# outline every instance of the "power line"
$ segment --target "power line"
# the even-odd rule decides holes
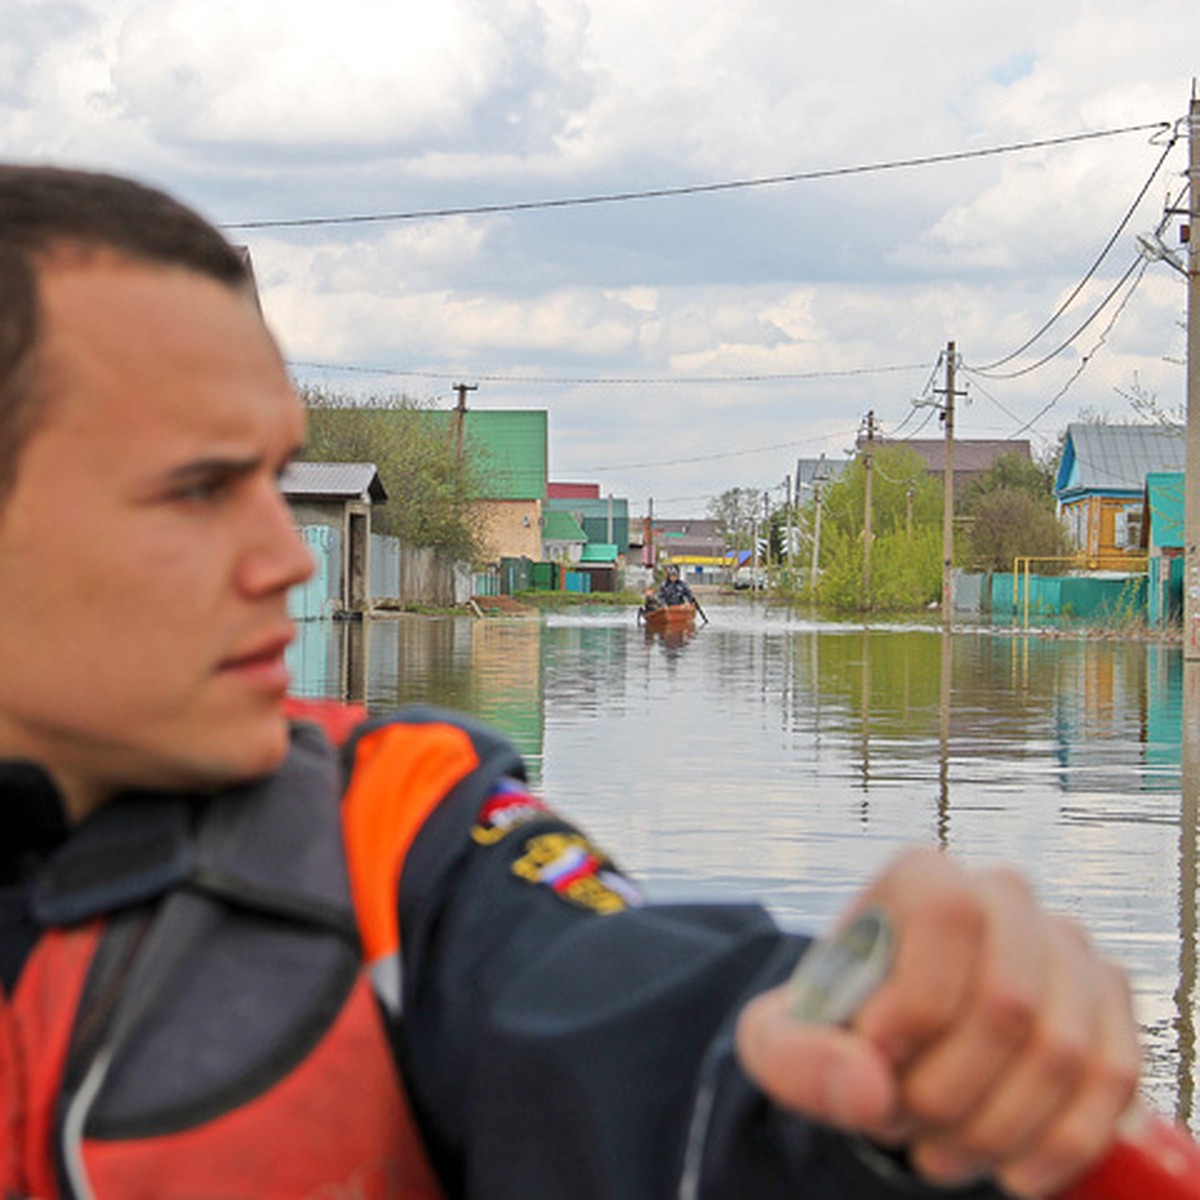
[[[1119,224],[1087,271],[1071,292],[1045,323],[1022,344],[1001,358],[976,368],[978,372],[990,371],[1011,361],[1039,340],[1067,310],[1099,268],[1132,218],[1178,140],[1178,134],[1173,131],[1161,155]]]
[[[467,205],[372,214],[252,220],[222,223],[219,228],[239,230],[286,228],[307,228],[336,225],[391,223],[445,218],[455,216],[478,216],[688,196],[844,177],[964,161],[1101,139],[1150,130],[1158,132],[1174,128],[1171,122],[1158,121],[1006,144],[992,147],[870,163],[708,183],[528,201]]]
[[[598,473],[645,469],[692,464],[749,456],[792,448],[822,441],[827,442],[847,436],[841,433],[834,433],[821,438],[810,438],[784,442],[775,442],[770,445],[738,450],[727,451],[704,455],[675,458],[675,459],[605,466],[591,466],[578,469],[591,473]]]
[[[974,385],[979,392],[994,405],[1005,415],[1015,422],[1020,423],[1022,418],[1004,405],[981,384],[978,379],[974,379]],[[964,367],[964,370],[969,372],[969,368]]]
[[[612,466],[591,466],[583,469],[590,473],[597,473],[644,469],[693,464],[748,456],[777,451],[805,444],[813,439],[805,439],[800,441],[776,443],[766,446],[711,454]]]
[[[923,397],[929,394],[934,385],[938,371],[944,359],[944,351],[940,351],[927,380],[919,395]],[[914,419],[919,407],[918,401],[914,399],[907,415],[888,436],[894,441],[907,424]],[[905,439],[899,440],[908,440],[916,436],[928,422],[932,415],[932,409],[927,413],[926,418],[916,430]]]
[[[1075,330],[1068,338],[1052,351],[1031,364],[1011,372],[991,372],[980,369],[963,368],[973,375],[990,379],[1014,379],[1030,373],[1047,364],[1072,345],[1075,340],[1096,320],[1141,264],[1144,269],[1146,262],[1139,254],[1133,261],[1120,278],[1106,294],[1088,317]]]
[[[898,440],[902,442],[906,442],[914,440],[920,434],[933,418],[938,409],[931,407],[926,412],[925,418],[915,430],[904,438]],[[912,411],[916,411],[915,407]]]
[[[1087,367],[1096,353],[1105,343],[1120,316],[1140,283],[1149,264],[1144,258],[1140,262],[1140,270],[1092,349],[1087,355],[1082,356],[1075,370],[1058,391],[1037,413],[1009,436],[1008,441],[1016,438],[1028,430],[1058,403]],[[1132,272],[1132,267],[1123,278],[1122,283]],[[1134,267],[1139,265],[1136,261]]]
[[[459,371],[453,373],[296,360],[289,360],[287,366],[296,368],[360,374],[443,380],[459,380],[465,376],[483,382],[584,386],[670,386],[715,385],[735,383],[792,382],[907,372],[925,369],[926,363],[897,364],[823,371],[766,373],[730,375],[659,377],[539,376]]]

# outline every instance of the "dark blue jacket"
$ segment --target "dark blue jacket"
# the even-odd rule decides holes
[[[642,906],[634,885],[579,831],[523,792],[521,762],[506,743],[469,722],[427,709],[404,714],[402,722],[453,724],[467,730],[479,752],[479,767],[448,790],[410,843],[397,902],[403,951],[403,1012],[391,1017],[393,1047],[433,1164],[448,1196],[485,1200],[878,1200],[936,1194],[900,1171],[881,1171],[850,1139],[781,1111],[742,1075],[732,1052],[732,1025],[745,999],[787,977],[806,942],[782,933],[758,906]],[[0,956],[11,987],[23,953],[37,933],[27,899],[64,855],[87,861],[87,839],[102,825],[107,839],[128,835],[137,850],[136,822],[88,822],[68,834],[46,810],[57,802],[45,775],[29,768],[0,765],[0,844],[8,858],[0,892]],[[127,861],[110,840],[102,857],[111,864]],[[239,912],[255,908],[251,893],[238,895]],[[185,846],[170,863],[193,861]],[[993,1198],[990,1188],[956,1194]]]
[[[661,585],[659,591],[659,598],[664,605],[675,605],[694,601],[694,596],[688,585],[680,579],[666,579]]]

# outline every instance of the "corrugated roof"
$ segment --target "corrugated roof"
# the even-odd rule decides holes
[[[469,409],[464,413],[463,442],[478,463],[485,500],[543,500],[546,496],[548,467],[548,414],[546,410],[503,410]],[[445,428],[447,437],[454,435],[457,410],[436,409],[427,411],[427,418]]]
[[[288,465],[281,479],[281,490],[285,497],[302,497],[334,500],[359,499],[382,505],[388,498],[375,463],[354,462],[350,463],[297,461]]]
[[[543,541],[556,541],[586,543],[587,536],[582,527],[571,513],[562,511],[548,510],[543,513]]]
[[[614,543],[590,543],[583,548],[580,562],[585,563],[608,563],[615,562],[618,557],[618,546]]]
[[[816,482],[832,482],[839,478],[849,464],[849,460],[823,457],[816,459],[798,459],[796,465],[797,487],[805,485],[811,487]]]
[[[1031,460],[1031,449],[1029,440],[981,439],[954,439],[954,473],[986,472],[1002,457],[1015,454],[1027,460]],[[939,473],[945,470],[946,444],[944,439],[878,440],[878,445],[899,446],[913,450],[923,459],[931,472]]]
[[[1059,497],[1074,492],[1098,492],[1136,495],[1144,490],[1146,478],[1151,472],[1184,470],[1186,460],[1186,439],[1184,431],[1171,429],[1161,425],[1105,425],[1081,423],[1069,425],[1054,490]]]

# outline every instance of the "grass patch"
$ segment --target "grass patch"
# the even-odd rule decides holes
[[[596,606],[639,606],[642,602],[642,594],[636,591],[579,593],[575,592],[538,590],[519,592],[515,597],[523,603],[540,608],[557,609]]]

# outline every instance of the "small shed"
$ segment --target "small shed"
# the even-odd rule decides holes
[[[589,543],[584,548],[576,570],[587,575],[589,579],[589,592],[615,592],[619,590],[620,575],[618,566],[619,548],[615,543]]]
[[[328,541],[310,540],[310,545],[327,547],[338,561],[325,564],[333,575],[335,605],[344,610],[360,612],[368,608],[370,597],[370,543],[372,507],[386,502],[387,495],[374,462],[311,462],[303,461],[290,464],[282,477],[281,488],[301,529],[332,530],[336,536]]]
[[[543,554],[548,561],[574,565],[579,562],[587,542],[587,536],[580,524],[571,513],[550,510],[543,513],[543,528],[542,532]]]

